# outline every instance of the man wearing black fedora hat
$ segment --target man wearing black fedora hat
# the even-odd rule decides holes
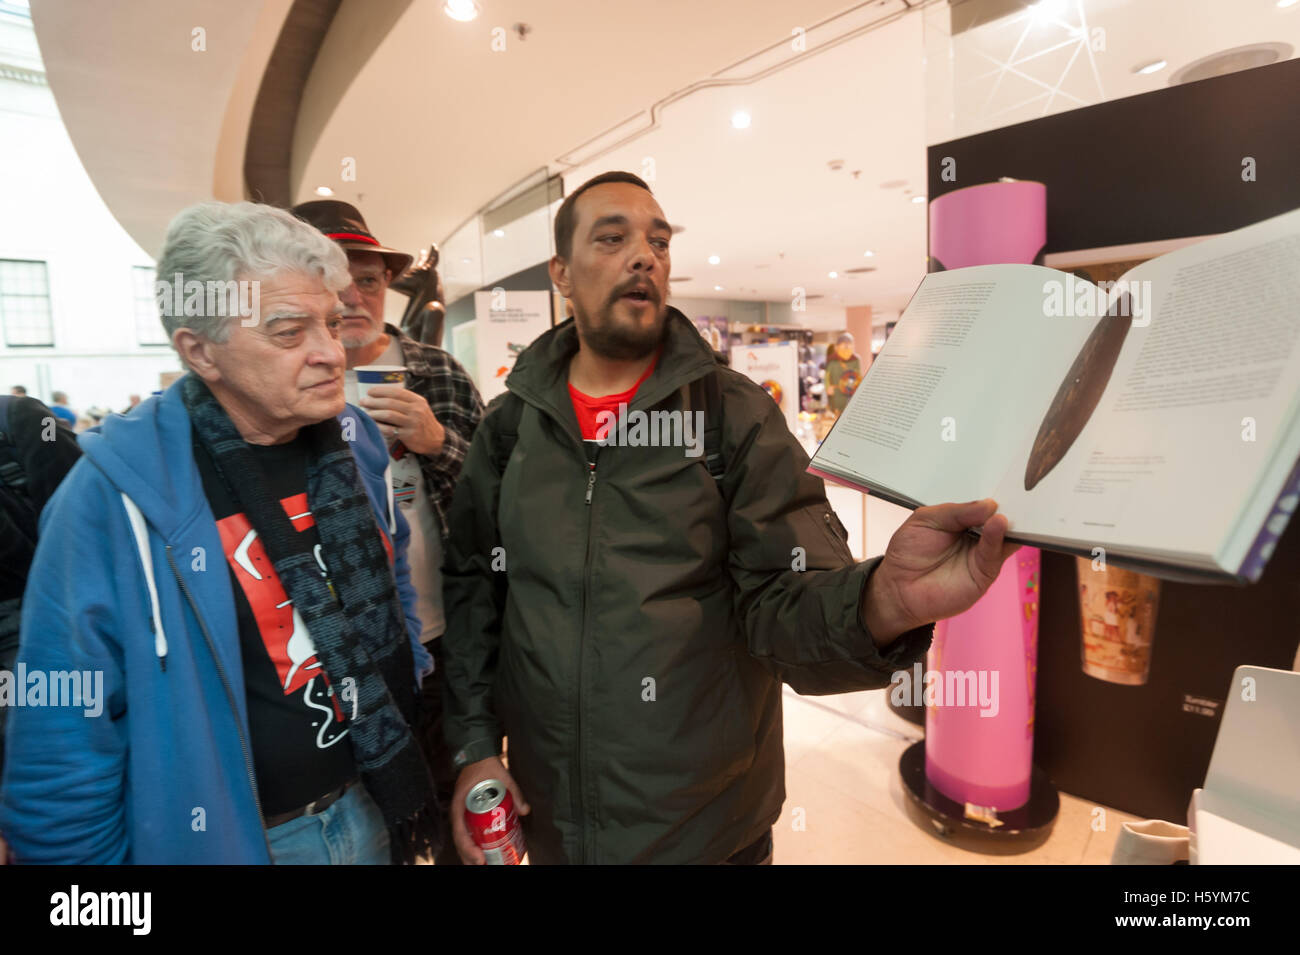
[[[335,199],[302,203],[290,210],[345,249],[354,283],[340,294],[345,310],[340,338],[346,350],[345,392],[348,400],[368,411],[390,443],[392,489],[395,502],[402,508],[411,530],[409,556],[423,629],[421,639],[434,657],[436,669],[423,683],[424,702],[418,732],[446,811],[450,803],[455,780],[442,727],[442,659],[439,637],[445,628],[441,579],[442,545],[447,531],[445,517],[466,453],[485,406],[467,370],[442,348],[418,342],[384,320],[384,301],[389,285],[411,265],[412,255],[382,246],[368,228],[359,209]],[[368,365],[405,366],[405,385],[374,385],[358,402],[356,368]],[[460,864],[451,839],[446,837],[437,864]]]

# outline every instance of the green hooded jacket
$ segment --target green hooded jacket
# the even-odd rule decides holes
[[[691,322],[670,308],[662,354],[628,411],[688,411],[689,382],[712,372],[720,376],[723,454],[726,476],[716,482],[703,461],[701,433],[694,447],[603,445],[591,471],[567,387],[569,362],[579,345],[572,319],[542,335],[519,357],[505,384],[523,402],[513,454],[499,476],[494,452],[504,395],[492,402],[472,442],[451,507],[444,581],[448,626],[444,637],[447,736],[459,767],[501,753],[502,735],[508,737],[509,769],[533,808],[523,825],[533,863],[718,863],[759,839],[778,817],[785,797],[781,683],[809,695],[879,688],[926,654],[934,625],[911,630],[879,651],[859,616],[861,597],[879,558],[855,565],[843,529],[776,404],[758,385],[719,363]]]

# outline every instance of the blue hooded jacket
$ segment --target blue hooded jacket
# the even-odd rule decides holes
[[[0,829],[20,863],[267,864],[271,859],[256,793],[241,654],[230,573],[193,454],[190,421],[177,383],[124,416],[109,417],[99,433],[80,436],[84,454],[47,505],[24,599],[17,672],[89,671],[103,674],[97,716],[89,706],[15,706],[9,713],[4,778],[0,793]],[[419,681],[434,665],[419,641],[420,627],[406,559],[407,523],[392,501],[387,452],[375,422],[350,404],[340,415],[377,520],[393,542],[396,577]],[[146,560],[138,543],[148,540]]]

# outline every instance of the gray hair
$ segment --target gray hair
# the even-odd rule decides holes
[[[170,340],[177,329],[185,327],[218,344],[228,339],[232,320],[240,310],[228,306],[237,300],[237,283],[261,281],[289,271],[319,277],[330,291],[340,292],[351,283],[347,257],[339,246],[314,227],[279,208],[247,201],[234,203],[204,202],[185,208],[171,221],[157,265],[155,289],[162,322]],[[206,292],[197,296],[191,294],[195,289]]]

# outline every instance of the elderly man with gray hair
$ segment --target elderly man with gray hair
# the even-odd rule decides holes
[[[432,848],[434,796],[427,766],[412,732],[419,682],[429,668],[406,562],[407,526],[388,489],[386,448],[374,421],[344,400],[341,291],[351,284],[346,256],[332,241],[283,210],[249,203],[206,203],[186,209],[172,223],[157,267],[163,323],[188,372],[166,391],[82,438],[83,457],[48,504],[25,598],[17,667],[27,705],[12,710],[0,807],[0,828],[20,863],[408,863]],[[232,283],[254,294],[226,295]]]

